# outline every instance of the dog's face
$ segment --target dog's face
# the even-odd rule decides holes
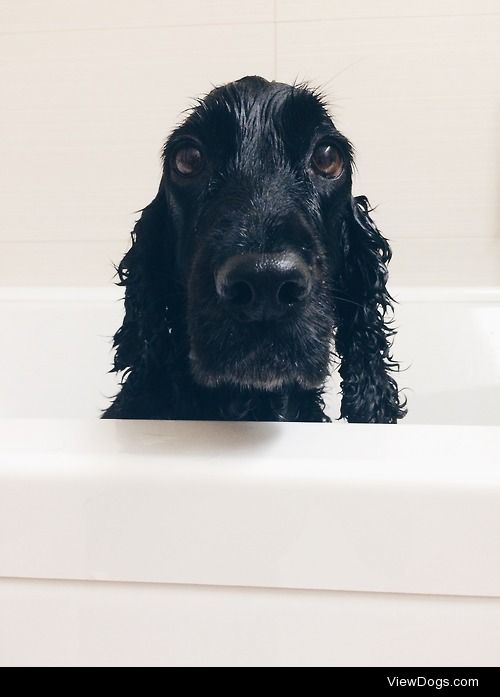
[[[190,365],[195,381],[206,386],[227,385],[270,390],[293,384],[312,389],[322,384],[328,373],[333,326],[336,266],[342,255],[338,221],[351,195],[351,149],[348,140],[337,131],[319,98],[307,88],[267,82],[261,78],[247,78],[212,91],[171,136],[165,146],[163,184],[177,236],[177,274],[186,294]]]

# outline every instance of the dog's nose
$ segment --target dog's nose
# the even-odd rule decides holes
[[[293,252],[263,254],[251,253],[230,257],[218,270],[215,275],[215,283],[218,296],[239,319],[246,321],[255,321],[282,318],[307,298],[310,293],[312,285],[311,272],[302,258]]]

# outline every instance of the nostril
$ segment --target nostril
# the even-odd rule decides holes
[[[288,280],[281,284],[278,290],[277,296],[279,303],[289,305],[297,303],[304,299],[309,293],[309,284],[304,282]]]
[[[226,290],[226,299],[234,305],[243,306],[251,304],[254,299],[254,291],[251,285],[245,281],[235,281],[228,286]]]
[[[294,252],[284,253],[280,252],[267,254],[247,253],[230,257],[216,270],[214,278],[216,291],[222,308],[239,321],[268,321],[280,319],[298,310],[306,300],[310,293],[313,285],[312,275],[304,260]]]

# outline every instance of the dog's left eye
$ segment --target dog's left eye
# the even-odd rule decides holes
[[[332,143],[322,143],[317,145],[311,158],[314,169],[321,175],[331,178],[335,178],[339,177],[343,170],[343,159],[338,149]]]
[[[177,173],[184,176],[196,176],[203,170],[205,163],[204,157],[200,149],[194,145],[188,145],[178,149],[175,154],[173,164]]]

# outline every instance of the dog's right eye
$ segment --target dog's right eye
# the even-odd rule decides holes
[[[332,144],[328,142],[318,144],[316,147],[311,158],[314,169],[323,176],[333,179],[340,177],[343,171],[343,162],[342,157],[338,149]]]
[[[177,150],[173,159],[173,163],[175,171],[182,176],[191,177],[198,175],[203,169],[205,165],[204,157],[200,149],[194,145],[187,145]]]

